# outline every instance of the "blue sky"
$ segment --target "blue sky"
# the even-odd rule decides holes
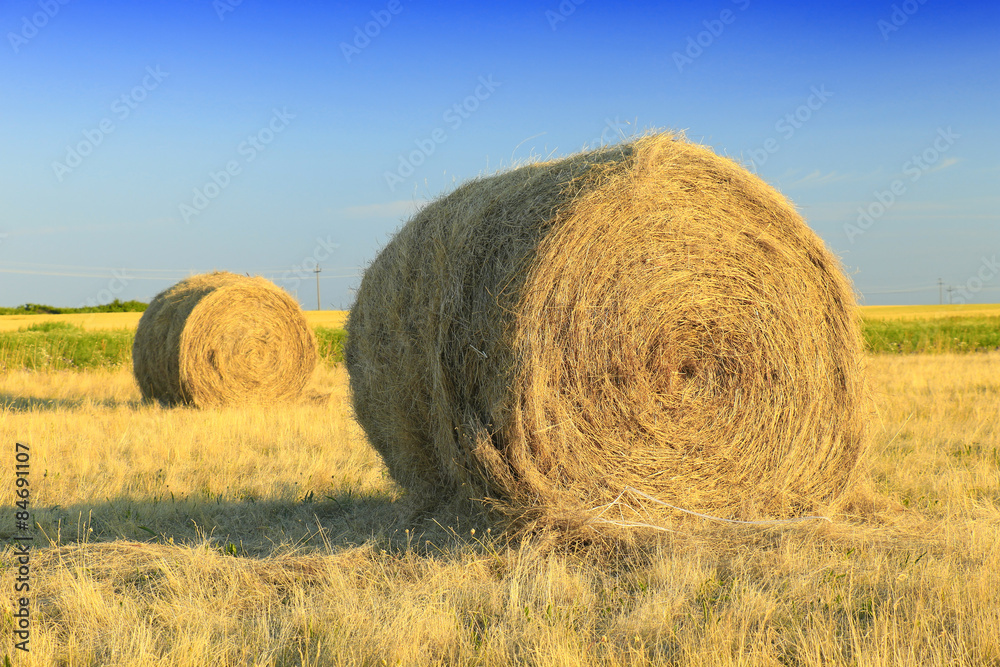
[[[951,297],[973,303],[1000,302],[1000,142],[996,120],[1000,89],[1000,9],[996,3],[886,2],[805,4],[752,0],[621,4],[571,0],[452,6],[423,0],[282,4],[251,0],[112,2],[5,1],[0,17],[0,306],[30,302],[66,306],[149,297],[190,273],[217,269],[264,274],[296,295],[306,308],[316,308],[315,264],[319,261],[323,308],[348,308],[362,268],[413,210],[469,178],[536,156],[558,156],[653,128],[684,130],[689,137],[743,162],[786,194],[847,267],[865,304],[937,303],[939,278],[956,289]]]

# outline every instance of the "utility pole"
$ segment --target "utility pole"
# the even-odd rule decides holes
[[[939,287],[939,305],[943,305],[943,282],[941,278],[940,277],[938,281]]]
[[[952,293],[954,289],[950,284],[947,288],[947,291],[949,295],[949,304],[953,303],[952,302]]]
[[[317,293],[317,311],[321,310],[320,288],[319,275],[321,271],[321,267],[317,264],[316,268],[313,270],[316,275]]]

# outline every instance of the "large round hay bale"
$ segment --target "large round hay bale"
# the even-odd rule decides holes
[[[140,319],[133,347],[134,374],[144,398],[168,405],[191,404],[201,407],[285,401],[299,396],[315,367],[317,355],[314,337],[297,303],[285,292],[264,278],[240,276],[223,271],[189,277],[157,295]]]
[[[523,167],[469,182],[419,211],[393,238],[366,270],[349,317],[346,357],[357,418],[396,481],[426,503],[457,497],[498,499],[514,509],[554,516],[611,503],[627,488],[683,508],[729,517],[787,516],[834,498],[847,486],[865,443],[860,365],[862,354],[852,289],[837,260],[779,193],[732,161],[676,135],[660,134],[617,146]],[[662,505],[647,502],[637,513],[665,511]],[[612,511],[620,518],[625,502]]]

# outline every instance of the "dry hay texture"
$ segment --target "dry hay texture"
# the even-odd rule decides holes
[[[168,405],[192,404],[201,407],[277,402],[295,399],[300,395],[317,363],[316,343],[298,304],[285,292],[264,278],[243,276],[225,272],[215,272],[191,277],[156,295],[140,319],[133,347],[134,374],[144,398]]]
[[[563,159],[532,164],[469,182],[419,211],[393,238],[366,271],[349,318],[346,354],[356,416],[397,482],[427,508],[442,500],[490,498],[523,517],[544,517],[555,523],[612,502],[628,487],[677,506],[729,518],[786,517],[833,500],[850,484],[865,446],[861,344],[852,289],[837,260],[778,192],[731,160],[667,132]],[[645,503],[630,518],[672,513],[656,503]],[[604,517],[629,518],[621,502]]]

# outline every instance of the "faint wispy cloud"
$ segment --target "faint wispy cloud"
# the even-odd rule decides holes
[[[944,225],[961,221],[972,222],[997,219],[996,206],[994,200],[982,200],[940,201],[898,201],[886,216],[886,220],[895,220],[939,222]],[[832,202],[814,202],[801,207],[802,214],[811,223],[838,223],[856,218],[858,208],[870,203],[863,200],[847,200]],[[907,229],[907,234],[916,233],[911,229]]]
[[[874,171],[866,173],[855,172],[845,173],[834,171],[826,172],[816,169],[804,175],[800,175],[801,170],[790,170],[781,175],[779,179],[782,189],[791,188],[819,187],[835,183],[854,182],[863,182],[888,178],[897,178],[907,174],[902,171],[887,175],[884,169],[880,168]],[[924,175],[944,170],[953,167],[962,160],[956,157],[948,157],[921,173]]]
[[[806,175],[793,181],[784,184],[784,187],[806,187],[827,185],[833,183],[855,180],[861,176],[854,174],[846,174],[835,171],[824,173],[817,169]]]
[[[941,162],[925,172],[926,173],[932,173],[944,170],[953,166],[959,162],[960,158],[955,157],[951,157],[943,160]]]

